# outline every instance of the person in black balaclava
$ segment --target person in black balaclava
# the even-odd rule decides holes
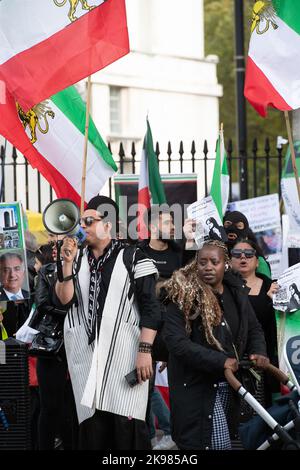
[[[231,211],[233,212],[226,211],[224,218],[223,223],[228,239],[227,245],[229,250],[231,249],[238,239],[245,239],[249,238],[255,241],[255,237],[253,233],[249,227],[249,223],[245,215],[238,211]]]

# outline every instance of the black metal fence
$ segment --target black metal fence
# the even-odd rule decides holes
[[[243,158],[234,155],[232,141],[227,142],[227,159],[230,178],[230,201],[239,198],[239,187],[244,183],[239,181],[239,166],[243,161],[247,177],[247,186],[243,188],[248,198],[278,192],[281,196],[280,181],[283,163],[283,150],[279,148],[271,150],[268,137],[260,148],[255,138],[247,158]],[[36,169],[32,169],[25,157],[18,155],[15,148],[5,146],[1,146],[0,159],[2,171],[2,201],[22,200],[28,209],[40,211],[55,197],[53,190]],[[174,149],[169,141],[166,149],[162,149],[157,142],[155,149],[159,164],[161,174],[180,173],[198,173],[202,194],[208,195],[215,157],[215,149],[208,149],[207,141],[205,140],[202,148],[196,148],[194,140],[189,148],[185,147],[181,141],[178,149]],[[130,151],[125,152],[122,141],[113,156],[121,174],[139,174],[140,164],[140,152],[136,151],[135,142],[131,146]],[[113,179],[108,182],[108,189],[110,196],[114,196]]]

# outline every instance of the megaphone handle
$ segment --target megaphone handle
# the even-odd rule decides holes
[[[57,265],[57,275],[59,282],[63,282],[64,278],[62,270],[61,253],[61,249],[62,243],[61,241],[57,241],[57,257],[56,261]]]

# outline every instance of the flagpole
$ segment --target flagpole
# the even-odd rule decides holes
[[[296,185],[297,189],[299,202],[300,202],[300,187],[299,176],[296,161],[296,157],[295,152],[292,135],[289,117],[288,111],[284,111],[284,114],[286,123],[288,138],[291,153],[291,157],[293,169],[296,181]]]
[[[222,174],[222,160],[221,143],[221,139],[223,142],[223,122],[221,122],[220,127],[220,178],[223,176],[221,176]]]
[[[81,215],[82,215],[84,211],[85,193],[86,183],[86,175],[87,159],[88,137],[89,122],[90,110],[90,106],[91,84],[91,76],[89,76],[88,79],[87,93],[86,110],[85,132],[84,149],[83,160],[82,171],[82,175],[81,198],[80,211]]]

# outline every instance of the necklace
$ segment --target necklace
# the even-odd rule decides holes
[[[248,287],[250,288],[250,293],[255,292],[256,290],[260,285],[261,280],[260,278],[256,278],[255,282],[251,285],[249,283]]]
[[[161,247],[153,247],[151,244],[151,242],[149,242],[149,246],[152,250],[157,251],[164,251],[168,248],[168,244],[165,248],[165,246]]]

